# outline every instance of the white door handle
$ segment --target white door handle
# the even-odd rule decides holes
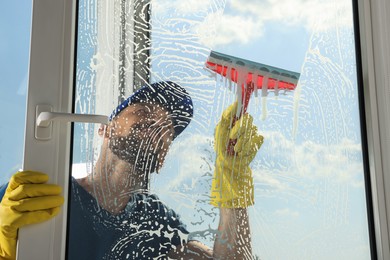
[[[108,124],[108,118],[107,116],[99,115],[77,114],[66,113],[52,112],[42,112],[38,115],[37,122],[37,126],[42,127],[47,127],[50,125],[51,121],[72,122],[94,123],[107,124]]]
[[[76,122],[93,123],[108,124],[109,120],[108,116],[100,115],[76,114],[68,113],[52,112],[52,107],[49,105],[37,105],[36,108],[35,138],[38,140],[50,140],[52,135],[52,126],[51,121],[70,122]]]

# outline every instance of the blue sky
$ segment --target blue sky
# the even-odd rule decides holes
[[[1,118],[3,118],[3,123],[0,127],[1,138],[0,139],[0,145],[4,148],[0,153],[0,164],[2,167],[2,173],[0,179],[2,184],[12,173],[21,168],[23,155],[24,126],[26,101],[26,96],[28,65],[29,55],[31,16],[31,1],[27,0],[22,0],[18,1],[0,1],[0,90]]]

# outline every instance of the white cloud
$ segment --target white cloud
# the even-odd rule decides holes
[[[308,181],[319,180],[330,180],[333,182],[343,184],[349,184],[355,187],[363,187],[363,175],[362,152],[361,144],[352,141],[348,139],[342,139],[339,143],[333,144],[323,144],[317,143],[311,140],[307,140],[299,144],[295,144],[293,140],[289,140],[279,132],[266,132],[262,133],[265,138],[265,143],[263,149],[266,149],[266,153],[261,151],[254,168],[254,172],[260,176],[256,180],[261,182],[263,178],[279,178],[287,175],[291,178],[301,179],[303,178]],[[284,188],[280,185],[280,181],[273,180],[275,189]]]
[[[251,166],[253,172],[255,187],[258,192],[274,192],[281,191],[290,193],[299,191],[305,193],[303,189],[308,188],[307,184],[320,183],[324,181],[329,181],[335,184],[348,185],[359,188],[363,188],[363,168],[361,154],[361,145],[345,138],[336,144],[320,144],[309,140],[297,144],[293,140],[289,140],[279,132],[264,132],[265,142]],[[188,191],[195,189],[199,192],[199,182],[211,179],[214,169],[215,155],[212,144],[213,137],[198,134],[183,138],[179,138],[169,152],[166,164],[161,175],[170,175],[171,180],[165,188],[169,190],[179,187]],[[200,189],[207,190],[204,186]]]
[[[164,17],[164,19],[172,20],[184,19],[187,24],[192,28],[192,32],[197,34],[200,42],[208,47],[212,48],[233,43],[240,43],[244,44],[263,36],[266,23],[273,23],[278,26],[282,30],[288,30],[295,27],[302,27],[311,32],[325,31],[333,28],[342,27],[352,28],[352,5],[350,1],[344,0],[340,1],[318,0],[234,0],[225,1],[209,0],[190,0],[186,1],[172,0],[162,1],[152,1],[153,13],[155,17]]]
[[[255,37],[260,37],[263,33],[263,24],[261,20],[256,20],[249,16],[242,16],[227,14],[222,15],[221,11],[216,13],[210,13],[205,19],[202,23],[195,27],[196,32],[199,37],[199,41],[203,44],[210,47],[220,45],[224,45],[229,44],[234,42],[247,43]]]
[[[352,8],[351,1],[340,1],[318,0],[269,0],[265,1],[261,0],[253,0],[247,1],[243,4],[242,0],[231,0],[231,8],[241,14],[249,14],[265,21],[276,21],[288,26],[303,26],[309,30],[327,30],[335,27],[336,26],[352,26]]]
[[[342,140],[342,142],[338,144],[325,146],[325,145],[318,144],[308,141],[296,148],[297,168],[297,173],[306,176],[331,177],[340,182],[347,183],[351,182],[357,184],[356,181],[363,170],[362,166],[362,162],[359,157],[361,153],[361,147],[357,144],[352,143],[348,140]]]
[[[210,48],[214,48],[219,45],[226,45],[233,42],[246,43],[262,36],[264,31],[264,25],[269,22],[277,23],[281,28],[302,27],[311,32],[316,31],[324,31],[342,26],[352,27],[352,7],[350,1],[301,0],[251,0],[247,1],[239,0],[233,0],[226,2],[228,3],[223,13],[210,13],[205,19],[201,25],[195,27],[201,42]]]
[[[214,166],[212,158],[209,157],[213,155],[212,137],[198,134],[197,134],[184,138],[180,137],[176,140],[174,142],[168,153],[165,165],[162,169],[161,175],[176,175],[165,187],[166,190],[171,190],[180,186],[187,190],[193,190],[202,176],[208,172],[210,172]]]
[[[212,5],[215,0],[188,0],[184,1],[180,0],[181,1],[175,1],[176,3],[177,10],[178,12],[191,14],[203,11],[207,11],[211,5]]]
[[[207,12],[210,7],[214,4],[215,0],[188,0],[184,1],[176,0],[164,0],[166,1],[159,0],[155,0],[151,2],[153,11],[156,15],[169,14],[175,14],[176,16],[180,16],[199,13],[203,12]]]
[[[278,178],[278,175],[272,172],[265,172],[260,169],[253,169],[252,173],[253,173],[254,180],[255,186],[259,186],[259,189],[263,191],[266,190],[272,190],[285,191],[289,189],[290,189],[288,183],[283,181]]]
[[[299,215],[300,215],[298,211],[292,210],[288,208],[283,208],[285,209],[280,209],[275,211],[274,214],[275,215],[279,217],[289,218],[293,217],[294,218],[299,217]]]

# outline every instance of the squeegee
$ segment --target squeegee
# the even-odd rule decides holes
[[[275,91],[276,96],[280,90],[290,91],[296,88],[300,75],[299,73],[290,71],[275,67],[255,62],[232,56],[214,51],[211,52],[206,63],[206,68],[207,68],[220,75],[227,78],[231,82],[237,83],[237,93],[242,99],[238,98],[239,106],[238,111],[245,113],[249,103],[250,97],[254,91],[257,97],[257,90],[261,89],[262,93],[262,96],[266,96],[269,91]]]
[[[258,96],[258,90],[261,90],[262,96],[267,96],[268,91],[274,91],[277,96],[280,90],[291,91],[296,88],[300,75],[299,73],[290,71],[275,67],[243,59],[236,57],[213,51],[212,50],[205,65],[205,66],[212,71],[228,79],[231,88],[232,82],[237,83],[237,95],[238,107],[236,117],[233,119],[232,124],[241,117],[242,114],[246,112],[250,98],[253,92]],[[228,152],[232,154],[232,145],[234,145],[234,140],[229,145]]]

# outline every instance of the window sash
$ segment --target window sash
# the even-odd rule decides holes
[[[72,113],[75,40],[76,34],[77,0],[64,1],[60,0],[41,0],[33,2],[33,18],[32,27],[29,81],[24,158],[23,169],[28,169],[42,171],[49,174],[50,182],[60,184],[64,189],[64,196],[67,197],[70,164],[71,132],[70,125],[66,123],[53,123],[53,138],[48,141],[39,141],[34,138],[35,120],[35,107],[39,104],[51,104],[56,112]],[[371,1],[367,0],[354,0],[358,13],[362,68],[362,80],[364,96],[364,113],[366,117],[366,134],[368,150],[368,165],[371,183],[373,216],[376,252],[378,259],[390,259],[389,227],[390,203],[390,176],[384,173],[390,172],[390,119],[387,111],[390,111],[390,98],[389,94],[390,82],[390,47],[388,43],[390,39],[390,3],[386,0]],[[22,228],[19,233],[18,259],[65,259],[67,203],[65,203],[59,216],[47,222]],[[134,82],[134,87],[138,86],[134,77],[128,80]]]

